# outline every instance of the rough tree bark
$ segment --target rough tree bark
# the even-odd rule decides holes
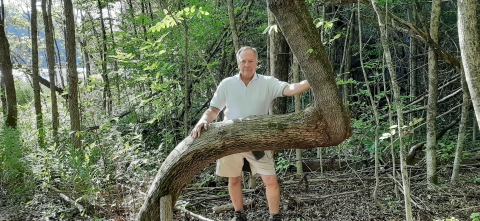
[[[457,143],[454,163],[452,171],[451,182],[455,182],[458,178],[460,170],[460,165],[462,160],[463,150],[465,138],[467,127],[467,123],[471,101],[470,94],[468,90],[468,87],[464,73],[462,71],[461,76],[461,82],[463,93],[462,99],[463,99],[461,114],[460,124],[459,125]]]
[[[39,74],[39,67],[38,44],[37,15],[36,0],[31,0],[31,30],[32,52],[32,74],[34,94],[34,102],[36,117],[36,123],[38,135],[38,142],[41,147],[45,146],[44,145],[44,138],[45,134],[44,131],[42,111],[40,91]]]
[[[5,87],[6,105],[7,112],[6,121],[6,125],[12,128],[17,128],[17,119],[18,115],[17,106],[16,93],[13,75],[13,69],[10,54],[10,47],[9,42],[6,35],[5,22],[5,10],[3,1],[1,1],[0,10],[0,69],[3,75],[2,83],[3,83]]]
[[[393,62],[392,61],[390,49],[388,43],[388,38],[384,14],[381,13],[377,5],[376,0],[371,0],[371,3],[377,16],[380,32],[381,42],[386,63],[387,64],[387,68],[391,78],[392,87],[394,94],[394,100],[396,104],[397,120],[397,129],[399,141],[400,155],[400,164],[403,187],[404,201],[406,217],[406,220],[409,221],[413,220],[410,191],[410,182],[407,169],[406,156],[406,149],[404,144],[403,119],[403,103],[400,97],[400,89],[397,78]]]
[[[47,57],[48,69],[50,84],[49,88],[50,88],[51,101],[52,125],[52,135],[54,140],[56,141],[58,137],[59,119],[58,104],[57,102],[55,76],[55,59],[53,30],[51,9],[52,7],[52,0],[42,0],[41,3],[45,32],[45,36]],[[48,8],[46,7],[48,3]]]
[[[282,81],[288,82],[289,69],[290,65],[290,57],[289,53],[290,51],[289,46],[282,32],[277,29],[277,31],[273,30],[269,31],[269,65],[270,75],[273,76]],[[272,102],[270,110],[272,114],[283,114],[287,113],[287,97],[281,97],[276,99]],[[268,25],[271,27],[278,25],[272,12],[268,11]]]
[[[460,45],[462,62],[473,106],[477,121],[480,127],[480,58],[480,45],[477,24],[477,0],[458,0],[458,25],[459,41]]]
[[[289,149],[293,147],[305,149],[310,148],[336,146],[352,135],[348,110],[343,105],[340,94],[336,85],[334,74],[316,28],[305,2],[292,0],[286,1],[268,0],[268,6],[274,14],[281,29],[309,82],[312,88],[315,100],[312,106],[299,113],[284,115],[271,115],[255,116],[219,123],[211,124],[208,131],[202,133],[202,137],[195,139],[188,137],[179,144],[165,160],[153,182],[148,193],[147,198],[139,213],[138,220],[171,220],[170,212],[181,191],[201,169],[218,158],[231,154],[255,150],[278,150]]]
[[[108,75],[107,64],[108,63],[107,58],[108,49],[107,46],[107,40],[105,24],[103,16],[103,10],[102,4],[100,0],[97,0],[97,3],[100,17],[100,21],[102,38],[102,42],[101,63],[102,71],[101,75],[104,82],[103,87],[104,85],[103,92],[103,107],[108,115],[110,116],[112,111],[112,101],[110,85],[110,80]]]
[[[75,29],[75,25],[73,11],[73,4],[71,0],[64,0],[64,11],[66,23],[65,24],[65,35],[66,49],[67,67],[67,71],[69,78],[69,108],[71,125],[70,128],[71,137],[73,146],[77,149],[80,149],[81,145],[81,138],[78,132],[80,132],[81,128],[80,119],[78,91],[78,77],[76,59]]]
[[[436,117],[437,113],[438,91],[438,57],[434,48],[429,47],[428,52],[428,96],[427,121],[426,119],[427,129],[426,154],[427,170],[427,183],[434,185],[438,184],[438,179],[436,175],[436,148],[437,144],[436,135]],[[432,3],[430,26],[430,36],[433,41],[438,44],[438,33],[440,21],[441,7],[441,0],[434,0]],[[428,188],[432,188],[432,186],[428,186]]]
[[[302,153],[302,149],[296,149],[296,163],[297,175],[302,175],[304,174],[303,165]],[[294,83],[300,82],[300,74],[299,65],[297,60],[294,56],[292,60],[292,68],[293,82],[296,82]],[[295,95],[294,97],[295,109],[295,113],[299,113],[303,110],[302,109],[301,95]]]
[[[235,50],[235,52],[239,50],[240,48],[239,38],[238,35],[235,18],[234,9],[234,5],[233,0],[228,0],[227,2],[230,25],[230,29],[232,34],[232,38]]]

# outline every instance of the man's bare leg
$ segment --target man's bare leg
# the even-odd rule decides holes
[[[241,180],[242,182],[242,176],[238,176],[240,177],[229,177],[229,181],[228,186],[229,194],[233,204],[235,211],[238,211],[243,210],[243,200],[242,185]]]
[[[263,175],[261,176],[263,181],[266,186],[266,194],[269,207],[269,210],[270,214],[277,214],[279,213],[280,195],[280,188],[277,179],[277,177],[273,175]]]

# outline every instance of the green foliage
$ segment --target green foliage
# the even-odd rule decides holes
[[[279,157],[277,159],[277,164],[276,171],[278,172],[283,171],[287,171],[288,169],[292,167],[296,167],[297,166],[296,164],[291,162],[285,157],[283,153],[279,153]]]
[[[170,12],[164,8],[163,12],[165,15],[165,17],[148,31],[153,32],[158,32],[164,29],[173,27],[177,25],[187,19],[191,19],[196,18],[201,19],[203,15],[204,16],[208,16],[210,12],[204,11],[200,6],[198,10],[197,10],[195,6],[191,6],[193,7],[187,7],[175,13]]]
[[[16,96],[18,105],[23,105],[34,101],[34,96],[32,88],[29,84],[23,81],[15,81]]]
[[[349,79],[346,81],[345,81],[341,79],[337,80],[336,84],[337,82],[337,85],[341,86],[339,85],[345,85],[352,84],[354,85],[358,83],[358,82],[354,80],[351,78]]]
[[[477,213],[472,213],[470,216],[470,217],[472,220],[473,221],[480,221],[480,212],[475,212]]]
[[[479,184],[480,186],[480,178],[476,178],[474,181],[474,183]]]
[[[6,127],[2,127],[0,133],[0,184],[7,189],[10,193],[16,197],[10,199],[14,201],[25,201],[33,189],[34,182],[31,178],[31,172],[29,168],[29,163],[25,157],[26,149],[21,145],[20,132],[19,130]]]
[[[437,141],[438,149],[438,154],[440,154],[440,160],[446,162],[451,162],[455,157],[455,152],[457,144],[457,141],[455,140],[449,140],[448,137],[441,140]]]

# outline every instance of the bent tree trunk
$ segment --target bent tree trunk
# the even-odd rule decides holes
[[[304,1],[289,0],[285,1],[267,0],[268,7],[273,12],[282,31],[292,51],[296,57],[310,84],[315,98],[314,104],[302,112],[285,115],[273,115],[253,116],[241,119],[211,124],[208,131],[202,133],[202,137],[195,139],[188,137],[181,142],[170,154],[165,160],[157,174],[150,188],[146,199],[138,215],[138,220],[172,220],[172,209],[181,191],[202,168],[217,159],[227,155],[254,150],[279,150],[295,148],[305,149],[319,147],[336,146],[351,136],[350,118],[347,110],[343,105],[340,94],[336,85],[334,74],[312,18]]]

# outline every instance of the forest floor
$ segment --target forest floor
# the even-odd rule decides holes
[[[376,205],[373,195],[375,188],[374,167],[355,168],[347,166],[329,168],[326,164],[323,177],[319,171],[308,172],[302,177],[295,175],[294,171],[280,171],[278,175],[281,188],[281,202],[280,209],[284,220],[313,220],[405,220],[403,194],[398,186],[403,181],[391,179],[391,169],[384,169],[379,171],[379,183],[377,193],[377,201],[382,206]],[[409,167],[411,191],[411,202],[414,220],[444,220],[453,217],[461,221],[465,220],[472,221],[472,214],[480,213],[480,185],[477,181],[480,177],[480,160],[461,167],[459,181],[454,184],[450,183],[451,166],[439,166],[437,176],[439,185],[429,189],[426,184],[425,166],[421,162]],[[141,199],[137,203],[137,207],[125,206],[121,209],[101,209],[97,208],[95,214],[83,215],[56,194],[44,194],[25,204],[13,206],[7,203],[8,195],[2,190],[0,196],[0,221],[21,220],[132,220],[138,210]],[[174,212],[174,220],[231,220],[233,213],[229,198],[225,180],[211,176],[207,179],[199,174],[182,193],[177,203],[179,209]],[[257,187],[253,189],[244,189],[245,210],[248,215],[248,220],[268,220],[268,208],[265,195],[265,189],[261,179],[257,178]],[[211,173],[215,168],[213,164],[203,170],[202,174]]]
[[[281,212],[285,221],[307,220],[405,220],[403,194],[399,188],[395,192],[395,183],[400,184],[401,180],[392,180],[388,175],[392,172],[384,170],[380,172],[377,199],[383,208],[377,206],[372,196],[375,188],[374,168],[366,168],[359,170],[327,171],[322,178],[318,172],[307,173],[303,178],[295,175],[280,175],[281,197]],[[420,166],[410,167],[411,200],[414,220],[443,220],[454,217],[460,220],[471,220],[471,213],[480,213],[480,184],[473,182],[480,177],[480,161],[476,164],[462,167],[460,178],[456,184],[450,183],[451,167],[440,167],[438,173],[439,185],[428,190],[425,180],[425,171]],[[203,220],[194,216],[198,215],[213,220],[230,220],[233,215],[226,187],[205,187],[201,188],[186,188],[178,202],[186,204],[186,209],[192,213],[177,211],[175,220]],[[245,208],[248,215],[248,220],[268,220],[268,208],[265,195],[265,189],[260,180],[256,189],[244,189],[245,204],[249,204]],[[217,207],[221,205],[225,205],[223,209]]]

